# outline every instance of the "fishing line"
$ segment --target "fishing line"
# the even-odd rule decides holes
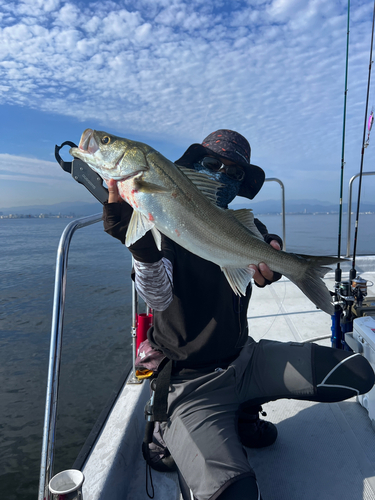
[[[202,138],[205,137],[204,133],[206,125],[208,114],[211,107],[211,105],[209,104],[207,104],[207,109],[203,123],[201,135]]]
[[[339,215],[338,247],[338,259],[341,255],[341,243],[342,223],[343,201],[343,185],[344,181],[345,149],[345,141],[346,119],[347,91],[348,92],[347,84],[348,74],[348,64],[349,42],[349,37],[350,29],[349,31],[350,17],[350,0],[348,0],[347,27],[346,59],[345,78],[344,104],[343,117],[343,126],[342,143],[341,166],[340,196]],[[338,263],[335,275],[335,279],[336,283],[341,282],[341,272],[340,263]]]
[[[365,113],[363,135],[361,155],[361,159],[359,180],[358,193],[357,206],[355,226],[354,243],[353,251],[352,268],[350,271],[350,279],[353,280],[356,276],[355,263],[357,244],[358,231],[358,227],[360,204],[361,190],[363,173],[364,151],[368,144],[368,140],[366,144],[366,132],[367,120],[368,106],[370,86],[372,63],[373,40],[374,36],[375,10],[375,0],[374,1],[374,5],[372,25],[371,45],[370,50],[370,56],[368,78],[367,92]],[[371,120],[371,125],[372,127],[373,118]]]
[[[343,118],[342,144],[341,161],[340,199],[339,208],[338,248],[338,258],[342,257],[341,256],[342,221],[343,209],[343,191],[344,177],[345,155],[345,142],[346,120],[347,95],[348,89],[347,85],[348,77],[348,66],[349,44],[350,22],[350,0],[348,0],[347,15],[347,27],[346,50],[345,81],[344,99]],[[331,316],[332,320],[332,325],[331,329],[332,333],[332,347],[341,348],[342,337],[340,321],[341,315],[341,308],[339,304],[340,300],[340,286],[342,277],[342,273],[339,261],[335,271],[335,299],[336,304],[334,308],[334,314]]]
[[[262,336],[256,339],[257,342],[264,338],[272,328],[276,320],[282,313],[286,312],[283,306],[284,301],[286,296],[286,288],[287,278],[284,277],[277,282],[273,283],[274,286],[276,284],[281,285],[283,282],[283,291],[281,299],[274,288],[270,287],[269,290],[270,292],[278,303],[278,308],[277,312],[273,314],[273,319],[265,332]],[[249,325],[250,337],[251,335],[251,322]],[[264,318],[265,316],[261,314],[260,318]],[[247,319],[255,319],[248,316]]]

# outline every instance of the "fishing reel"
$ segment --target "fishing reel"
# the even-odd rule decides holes
[[[367,298],[367,287],[374,284],[351,272],[351,276],[349,281],[343,281],[337,279],[335,284],[334,299],[335,313],[332,317],[332,339],[331,337],[332,347],[342,349],[351,350],[345,340],[346,334],[353,331],[353,320],[359,317],[375,314],[375,299],[372,297]]]
[[[343,320],[348,321],[349,319],[351,308],[354,303],[355,299],[351,285],[349,281],[343,282],[336,282],[335,287],[334,298],[335,296],[334,305],[336,311],[340,311],[341,318],[340,322]]]
[[[336,282],[335,291],[335,300],[334,305],[341,307],[343,315],[349,315],[350,311],[356,316],[362,315],[357,313],[358,310],[363,307],[367,293],[368,282],[372,287],[373,283],[366,280],[358,276],[350,281]]]

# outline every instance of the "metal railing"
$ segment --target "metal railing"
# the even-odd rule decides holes
[[[66,287],[68,255],[71,239],[76,230],[93,224],[102,220],[102,214],[96,214],[91,216],[78,219],[70,223],[65,229],[60,239],[57,253],[56,264],[53,308],[51,334],[46,400],[43,434],[39,488],[38,500],[42,500],[52,498],[48,488],[48,484],[52,476],[54,455],[57,408],[62,340]]]
[[[282,205],[282,213],[281,211],[282,218],[283,246],[283,250],[286,250],[286,232],[285,211],[285,188],[283,182],[277,178],[267,178],[266,177],[265,182],[272,182],[272,181],[276,182],[281,186],[282,196],[282,201],[281,199]]]
[[[348,206],[347,210],[348,214],[348,219],[347,240],[347,246],[346,257],[350,257],[350,249],[351,227],[351,215],[352,195],[352,191],[353,183],[356,178],[360,176],[360,172],[350,179],[349,184]],[[363,172],[362,175],[364,176],[375,175],[375,172]]]
[[[102,214],[96,214],[91,216],[80,218],[68,224],[61,236],[57,252],[53,306],[48,373],[42,448],[38,500],[45,500],[51,498],[48,487],[53,471],[57,409],[62,342],[68,260],[69,249],[72,238],[77,230],[102,221]],[[134,376],[135,372],[134,361],[135,363],[136,322],[138,303],[137,293],[133,285],[132,335],[133,345],[133,375],[127,383],[139,383],[138,379]],[[285,248],[285,191],[283,183],[278,178],[267,178],[266,182],[275,181],[280,184],[282,191],[282,219],[284,250]]]

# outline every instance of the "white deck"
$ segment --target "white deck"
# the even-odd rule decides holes
[[[276,424],[279,434],[276,443],[268,448],[248,451],[249,460],[256,473],[264,500],[375,500],[375,434],[366,410],[353,399],[341,403],[325,404],[283,400],[264,405],[268,420]],[[84,472],[86,477],[83,492],[83,498],[115,500],[119,499],[146,500],[146,468],[140,452],[143,425],[142,412],[138,412],[127,433],[122,436],[118,429],[123,428],[124,416],[131,409],[127,398],[130,391],[136,399],[140,396],[142,408],[148,396],[147,391],[139,386],[126,386],[113,413],[114,422],[105,429]],[[286,279],[282,280],[264,289],[255,288],[249,311],[250,335],[257,340],[264,338],[286,341],[302,341],[330,334],[331,320],[328,315],[316,309],[295,286]],[[152,471],[156,500],[176,500],[180,498],[175,474],[163,474]],[[362,277],[375,282],[375,272],[366,272],[366,259],[358,259],[356,267]],[[334,281],[333,275],[326,280],[331,289]],[[375,296],[375,286],[369,289],[369,296]],[[99,480],[100,471],[105,472],[106,479]],[[331,345],[328,339],[318,342],[323,345]],[[116,458],[110,458],[114,448],[117,452]],[[369,263],[374,271],[374,258]],[[117,441],[112,440],[117,435]]]

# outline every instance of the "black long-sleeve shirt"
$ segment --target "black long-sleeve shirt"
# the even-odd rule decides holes
[[[197,368],[207,366],[223,366],[237,357],[248,337],[247,311],[251,293],[251,285],[248,286],[245,297],[235,295],[219,266],[193,254],[163,235],[161,253],[156,247],[151,234],[148,233],[129,248],[136,261],[143,263],[156,263],[164,259],[171,263],[172,281],[172,296],[164,310],[154,310],[154,325],[149,332],[149,339],[154,346],[161,350],[180,367]],[[125,204],[105,204],[104,209],[104,230],[124,243],[132,208]],[[283,244],[278,236],[268,234],[266,227],[259,220],[254,221],[267,242],[274,239]]]

